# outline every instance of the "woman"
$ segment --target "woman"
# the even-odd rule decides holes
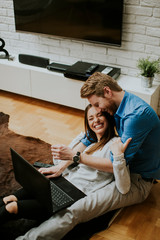
[[[112,117],[108,113],[97,112],[95,108],[90,105],[88,105],[85,111],[85,125],[86,135],[90,134],[95,142],[84,150],[87,155],[98,156],[102,158],[109,156],[110,152],[109,146],[113,143],[111,148],[114,155],[115,153],[115,165],[113,164],[114,173],[104,171],[105,169],[105,160],[103,164],[99,165],[93,162],[92,167],[83,164],[79,164],[79,166],[75,169],[65,171],[64,176],[71,182],[87,194],[103,187],[113,181],[115,175],[116,184],[119,189],[119,183],[121,183],[122,190],[126,193],[129,189],[130,185],[130,177],[127,170],[124,158],[124,152],[128,145],[131,139],[130,139],[123,145],[120,140],[115,144],[114,141],[117,140],[114,129],[114,122]],[[41,204],[34,199],[32,199],[22,188],[13,195],[11,195],[2,199],[0,205],[0,224],[16,216],[18,218],[39,219],[43,220],[49,217],[44,208]],[[39,170],[41,173],[50,174],[46,177],[51,177],[60,175],[72,161],[61,161],[58,165],[50,168],[45,169],[43,168]],[[74,141],[74,150],[78,146],[80,138],[79,140]],[[120,169],[122,169],[123,164],[123,178],[119,179],[120,173]],[[127,186],[122,184],[127,181]],[[73,150],[69,152],[73,154]]]
[[[58,176],[62,174],[71,182],[77,186],[80,189],[87,194],[96,190],[104,186],[113,180],[114,176],[116,180],[116,185],[121,193],[124,194],[129,191],[130,185],[130,178],[124,157],[124,152],[128,145],[131,140],[131,138],[127,140],[125,144],[122,144],[121,140],[116,136],[114,126],[114,118],[106,112],[102,113],[97,111],[90,103],[86,108],[85,113],[85,135],[91,137],[92,144],[85,149],[81,142],[84,137],[82,133],[76,137],[68,147],[63,145],[51,146],[52,153],[54,157],[54,161],[64,156],[58,154],[58,150],[57,149],[61,148],[61,152],[69,159],[73,159],[76,151],[81,151],[78,149],[83,149],[83,153],[86,153],[87,155],[91,155],[91,162],[88,157],[85,164],[79,164],[76,170],[76,175],[75,173],[75,169],[68,171],[64,170],[70,165],[74,162],[72,160],[64,161],[58,161],[58,165],[48,168],[41,168],[40,172],[47,175],[48,178]],[[109,159],[110,149],[111,148],[113,154],[117,154],[114,157],[113,168],[112,172],[112,163],[110,169],[105,169],[106,163],[106,159]],[[95,161],[94,163],[94,157],[99,157],[104,159],[104,162],[100,164]],[[85,188],[87,184],[89,187]],[[73,147],[74,151],[71,150]],[[114,175],[112,173],[114,170]]]

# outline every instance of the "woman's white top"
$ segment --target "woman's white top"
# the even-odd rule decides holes
[[[106,185],[113,181],[114,176],[113,173],[103,172],[80,163],[76,169],[74,170],[76,171],[69,171],[68,175],[65,176],[65,178],[85,193],[89,194],[88,193],[96,191],[98,189],[102,188]],[[110,143],[114,141],[114,138],[108,142],[103,148],[96,151],[91,155],[94,156],[101,158],[109,158],[109,154],[110,152],[109,147]],[[96,143],[94,143],[85,149],[84,153],[91,147]]]
[[[123,194],[127,193],[129,191],[130,187],[130,175],[127,167],[126,166],[126,162],[124,158],[124,154],[122,154],[122,155],[115,158],[114,157],[113,168],[113,172],[115,173],[104,172],[90,167],[86,165],[80,163],[78,166],[70,170],[66,169],[63,174],[63,176],[78,188],[86,194],[88,194],[97,190],[104,187],[105,186],[115,180],[116,185],[118,190]],[[109,142],[105,144],[103,148],[96,151],[92,154],[92,156],[109,159],[110,157],[110,149],[109,147],[112,142],[116,140],[116,136],[109,141]],[[83,137],[85,133],[81,133],[70,143],[69,147],[73,148]],[[84,153],[96,143],[93,143],[85,149]]]

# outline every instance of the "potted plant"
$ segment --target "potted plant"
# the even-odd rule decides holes
[[[156,73],[160,72],[160,59],[156,60],[150,60],[150,59],[148,56],[146,59],[142,58],[138,60],[137,66],[140,71],[141,78],[141,82],[143,87],[148,88],[152,87],[152,84],[155,73]]]

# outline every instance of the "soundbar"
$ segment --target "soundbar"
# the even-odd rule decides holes
[[[37,56],[24,54],[19,54],[19,62],[25,64],[39,67],[46,68],[49,64],[49,60],[50,59]]]

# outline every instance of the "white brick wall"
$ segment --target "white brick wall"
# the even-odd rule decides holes
[[[101,64],[106,64],[121,68],[122,74],[137,76],[138,72],[136,65],[138,58],[150,56],[156,59],[160,57],[160,0],[124,0],[123,30],[122,37],[122,47],[115,47],[90,43],[86,43],[77,41],[70,40],[44,35],[37,34],[19,33],[15,31],[14,19],[13,4],[13,0],[0,0],[0,37],[4,39],[6,43],[5,47],[11,55],[18,55],[19,53],[23,53],[46,57],[50,58],[50,61],[62,62],[67,64],[71,64],[79,60],[94,62],[97,62]],[[160,113],[160,104],[159,106],[159,115]]]

